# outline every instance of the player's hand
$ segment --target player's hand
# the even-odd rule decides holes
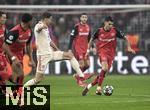
[[[41,28],[43,29],[47,29],[49,27],[47,25],[43,24]]]
[[[40,26],[37,31],[39,32],[43,29],[47,29],[48,27],[48,26],[44,24]]]
[[[21,66],[21,64],[18,58],[16,57],[13,61],[12,59],[12,64],[15,66]]]
[[[94,55],[96,55],[97,51],[96,48],[93,48],[92,50]]]
[[[135,54],[136,54],[135,50],[134,50],[130,47],[128,47],[127,51],[132,53]]]
[[[72,53],[72,50],[68,50],[69,53]]]
[[[56,51],[62,51],[58,48],[56,48]]]
[[[86,58],[89,54],[90,50],[88,48],[87,51],[85,55]]]

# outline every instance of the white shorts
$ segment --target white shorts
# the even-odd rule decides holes
[[[37,72],[40,73],[44,74],[44,72],[48,63],[49,62],[53,60],[62,60],[63,58],[63,52],[61,51],[54,51],[50,54],[44,55],[37,55],[37,62],[38,60],[37,68]]]

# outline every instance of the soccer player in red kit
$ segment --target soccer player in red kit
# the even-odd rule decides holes
[[[5,81],[8,80],[10,74],[8,74],[8,70],[7,65],[8,63],[2,48],[2,46],[4,42],[6,31],[7,31],[5,23],[7,18],[6,13],[5,13],[1,11],[0,12],[0,84],[1,86],[0,87],[2,90],[3,93],[5,90]]]
[[[90,63],[89,58],[90,57],[86,55],[87,51],[89,51],[88,48],[88,41],[89,41],[91,36],[90,27],[87,23],[88,17],[86,13],[82,13],[80,16],[80,22],[76,24],[73,30],[72,31],[70,36],[69,51],[73,51],[74,54],[76,59],[77,59],[80,65],[80,69],[82,70],[83,73],[87,68],[88,70]],[[86,84],[82,81],[89,78],[94,74],[90,74],[86,73],[84,74],[84,78],[80,78],[78,74],[75,74],[74,76],[76,79],[79,86],[83,86]]]
[[[94,36],[90,39],[89,46],[90,47],[92,41],[95,40],[96,40],[97,55],[98,55],[100,62],[102,66],[102,69],[99,75],[95,78],[93,82],[87,85],[87,87],[83,90],[82,95],[85,96],[91,87],[96,86],[94,85],[98,84],[96,91],[97,96],[102,94],[102,90],[101,86],[103,82],[105,75],[109,70],[113,62],[115,56],[117,43],[116,39],[119,38],[123,39],[127,41],[127,47],[128,51],[135,54],[135,51],[131,48],[129,43],[125,35],[119,30],[115,27],[114,28],[113,23],[114,23],[112,17],[108,16],[109,17],[106,17],[104,22],[104,26],[100,28],[95,32]]]
[[[5,42],[4,40],[3,48],[9,60],[10,65],[11,63],[13,73],[12,77],[14,81],[18,85],[23,85],[24,74],[23,69],[23,57],[26,49],[26,53],[29,55],[30,59],[32,65],[35,66],[35,64],[32,58],[31,40],[32,36],[32,32],[30,28],[32,23],[32,16],[30,14],[26,13],[24,14],[23,14],[21,19],[21,23],[12,28],[5,37]],[[18,86],[17,87],[17,91],[15,92],[19,93],[20,96],[21,94],[22,88]]]

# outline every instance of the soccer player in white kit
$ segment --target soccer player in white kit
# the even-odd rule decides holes
[[[24,84],[24,87],[26,87],[34,85],[38,83],[42,80],[44,76],[44,72],[49,61],[54,60],[59,60],[68,59],[70,61],[71,65],[76,72],[77,73],[78,73],[82,80],[83,77],[84,79],[84,75],[81,70],[80,70],[78,61],[75,58],[73,54],[74,53],[68,52],[60,51],[51,39],[50,36],[48,29],[48,28],[52,23],[52,15],[50,13],[46,12],[44,13],[43,13],[41,21],[38,22],[35,26],[34,31],[36,43],[37,49],[37,59],[38,63],[37,66],[36,73],[35,77]],[[80,86],[86,86],[82,82]]]

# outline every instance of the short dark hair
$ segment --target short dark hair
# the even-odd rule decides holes
[[[42,19],[49,18],[52,16],[49,12],[44,12],[42,15]]]
[[[81,17],[83,15],[87,15],[87,13],[81,13],[79,17]]]
[[[4,12],[0,11],[0,16],[1,18],[3,14],[7,14]]]
[[[21,20],[23,23],[27,23],[32,20],[32,15],[28,13],[24,13],[22,16]]]
[[[113,22],[114,21],[112,17],[111,16],[107,16],[106,18],[105,16],[105,21],[109,21]]]

